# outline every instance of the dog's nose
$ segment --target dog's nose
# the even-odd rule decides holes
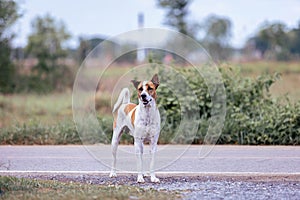
[[[144,99],[148,96],[146,94],[141,94],[142,99]]]

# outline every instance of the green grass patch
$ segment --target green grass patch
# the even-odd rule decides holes
[[[6,144],[13,145],[54,145],[75,144],[82,144],[74,123],[71,121],[66,121],[62,122],[52,125],[47,125],[37,121],[32,121],[25,123],[21,124],[17,123],[10,127],[0,129],[0,145],[8,145]]]
[[[31,120],[37,120],[45,124],[53,124],[63,120],[72,119],[72,96],[71,92],[67,93],[55,93],[43,95],[33,94],[28,94],[0,95],[0,127],[5,127],[10,126],[17,123],[22,123],[27,122]]]
[[[153,189],[142,189],[142,188],[124,185],[97,185],[85,184],[74,182],[45,181],[41,180],[34,180],[21,178],[9,177],[0,177],[0,199],[22,199],[26,200],[43,199],[58,199],[62,200],[77,199],[133,199],[143,199],[147,200],[156,199],[176,199],[174,198],[179,197],[174,194],[165,192],[160,192]]]

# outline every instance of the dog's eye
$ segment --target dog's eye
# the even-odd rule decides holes
[[[150,87],[149,86],[148,90],[151,91],[154,89]]]
[[[143,90],[143,88],[141,87],[138,89],[141,93]]]

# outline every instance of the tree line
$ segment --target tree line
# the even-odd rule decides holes
[[[12,48],[12,42],[15,36],[11,28],[18,19],[22,17],[19,11],[18,6],[15,0],[0,0],[0,89],[0,93],[27,92],[50,92],[56,90],[62,91],[71,87],[76,69],[66,63],[67,57],[74,61],[78,67],[91,50],[106,38],[79,38],[79,46],[75,49],[68,49],[65,44],[71,36],[64,23],[47,14],[43,16],[37,16],[32,22],[32,31],[28,38],[27,45],[23,48]],[[222,17],[215,15],[210,15],[201,22],[196,22],[189,19],[190,12],[188,8],[191,4],[191,0],[157,0],[157,7],[165,10],[165,24],[182,33],[188,35],[201,43],[209,52],[215,60],[223,61],[229,59],[231,55],[235,50],[230,44],[232,33],[232,21],[228,18]],[[299,59],[300,55],[300,21],[298,27],[292,28],[288,28],[284,23],[273,23],[265,24],[253,37],[249,38],[242,50],[244,54],[258,53],[262,59],[271,59],[282,60]],[[25,59],[33,60],[29,68],[26,68],[24,62],[19,62]],[[127,58],[121,58],[134,63],[136,57],[132,54]]]
[[[252,48],[260,52],[262,58],[269,59],[283,60],[300,59],[300,20],[298,26],[294,28],[290,29],[283,23],[265,23],[261,28],[256,35],[248,40],[246,44],[246,48]]]
[[[229,58],[234,49],[230,44],[230,40],[232,36],[232,24],[231,20],[225,17],[222,17],[215,15],[208,16],[203,22],[196,22],[189,20],[190,11],[189,10],[192,0],[157,0],[157,5],[166,11],[164,23],[169,26],[201,42],[208,51],[213,55],[215,60],[225,60]],[[268,23],[264,23],[255,34],[254,36],[248,39],[243,49],[244,54],[248,52],[252,53],[256,51],[262,59],[284,60],[299,59],[300,57],[300,19],[298,25],[299,26],[292,28],[288,28],[283,22]]]

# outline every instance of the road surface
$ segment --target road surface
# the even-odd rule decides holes
[[[161,191],[177,192],[183,199],[264,199],[289,199],[296,200],[300,199],[300,146],[188,146],[180,145],[158,146],[156,167],[161,184],[152,184],[147,176],[145,184],[137,184],[135,171],[136,165],[133,146],[119,146],[118,161],[119,176],[115,178],[108,178],[111,156],[110,145],[76,146],[0,146],[0,175],[9,175],[28,178],[80,182],[89,184],[116,185],[131,185],[148,189],[155,189]],[[147,147],[145,153],[145,163],[149,165]]]
[[[159,145],[156,160],[156,172],[168,174],[179,174],[183,173],[192,174],[254,174],[280,175],[288,174],[293,175],[300,174],[300,146],[211,146],[177,145]],[[73,145],[65,146],[0,146],[0,173],[9,172],[43,172],[56,173],[61,172],[104,173],[109,172],[111,160],[111,150],[109,145],[93,145],[89,146]],[[136,166],[134,151],[133,146],[120,145],[118,153],[117,166],[120,173],[131,172],[135,172]],[[149,161],[148,147],[145,147],[144,166],[146,172]]]

